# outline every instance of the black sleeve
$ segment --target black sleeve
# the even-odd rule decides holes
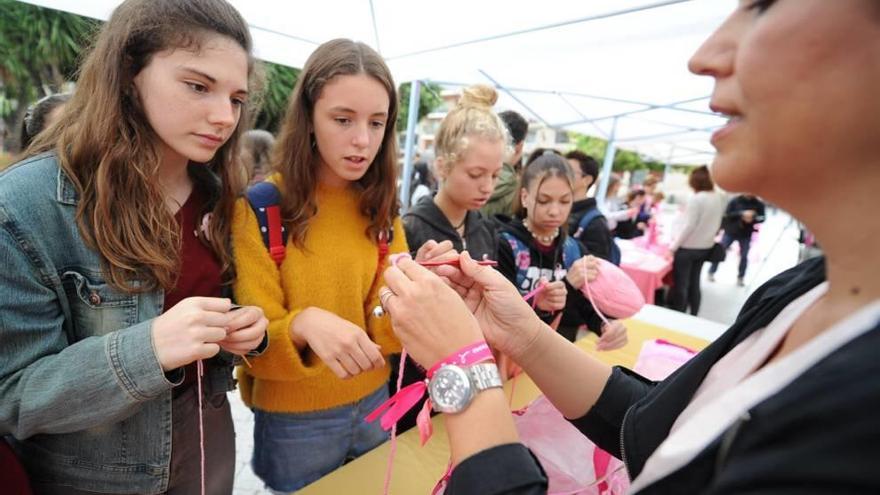
[[[410,250],[410,254],[415,258],[418,249],[426,242],[419,233],[418,225],[419,221],[417,217],[410,215],[404,215],[402,221],[406,240]]]
[[[584,417],[568,420],[586,436],[600,447],[617,458],[621,458],[620,445],[620,432],[624,415],[629,408],[648,394],[655,384],[627,368],[615,366],[597,402]]]
[[[586,246],[588,254],[610,261],[610,256],[612,236],[604,217],[598,217],[588,224],[579,237],[575,238]]]
[[[766,218],[766,213],[765,204],[760,201],[756,201],[756,218],[754,223],[759,223],[763,222]]]
[[[600,336],[602,321],[599,315],[595,311],[590,303],[580,290],[571,285],[566,277],[564,280],[567,292],[566,303],[562,323],[568,326],[578,326],[581,324],[585,324],[589,330]]]
[[[463,460],[453,471],[445,492],[449,495],[546,495],[548,486],[548,479],[539,462],[524,445],[518,443],[501,445],[482,451]]]

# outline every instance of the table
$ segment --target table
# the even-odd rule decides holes
[[[399,436],[390,490],[390,494],[429,494],[435,483],[444,473],[449,457],[449,450],[444,421],[440,415],[434,418],[434,435],[424,447],[419,446],[418,430],[412,429]],[[388,442],[297,492],[303,495],[333,495],[354,493],[363,494],[381,494],[385,475],[390,446]],[[661,338],[694,349],[703,349],[714,336],[710,331],[707,339],[663,328],[646,321],[653,313],[647,312],[625,322],[629,332],[629,343],[621,349],[603,352],[595,351],[596,338],[593,334],[577,342],[577,346],[606,363],[633,366],[645,339]],[[526,375],[517,378],[513,407],[520,408],[526,405],[539,395],[538,389]],[[688,333],[701,335],[700,325],[706,321],[692,316],[685,315],[678,322],[692,328]],[[510,393],[510,381],[504,388]],[[715,329],[710,325],[706,329]]]
[[[631,240],[615,239],[621,251],[621,259],[620,268],[633,280],[640,290],[648,304],[653,304],[655,300],[654,295],[656,290],[663,286],[663,278],[672,270],[672,262],[663,255],[641,247]]]

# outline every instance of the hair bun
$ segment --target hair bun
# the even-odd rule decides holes
[[[464,89],[461,97],[457,105],[462,108],[480,108],[491,109],[497,101],[499,95],[493,87],[485,85],[474,85]]]

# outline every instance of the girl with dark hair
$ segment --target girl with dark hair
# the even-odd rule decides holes
[[[230,493],[234,471],[234,434],[226,392],[234,386],[231,374],[233,356],[249,353],[263,342],[267,322],[256,306],[233,310],[230,299],[221,297],[233,273],[228,241],[233,202],[240,188],[237,140],[247,116],[247,96],[253,64],[248,26],[232,6],[221,0],[128,0],[115,9],[81,68],[77,91],[67,103],[66,117],[37,136],[27,152],[29,157],[0,175],[0,247],[6,262],[0,273],[0,431],[13,434],[15,447],[35,483],[36,493],[62,494],[101,493],[196,493],[203,479],[209,493]],[[203,419],[206,475],[200,468],[200,415]]]
[[[683,312],[689,310],[694,315],[698,314],[701,298],[700,277],[703,265],[708,259],[720,227],[726,206],[726,201],[722,194],[715,191],[708,167],[702,166],[692,170],[689,179],[689,184],[695,194],[687,203],[684,214],[684,224],[670,246],[670,256],[673,260],[673,285],[670,291],[670,308]]]
[[[566,160],[556,152],[545,152],[529,161],[523,172],[518,200],[515,208],[517,219],[501,229],[498,252],[499,271],[514,284],[523,296],[540,287],[545,286],[537,295],[536,310],[543,321],[550,323],[561,312],[558,331],[570,341],[574,341],[579,327],[584,324],[590,330],[601,335],[598,346],[599,350],[611,350],[626,344],[626,329],[618,321],[606,326],[581,292],[585,269],[591,281],[597,275],[597,262],[580,242],[567,235],[566,225],[573,202],[573,174]]]
[[[58,121],[66,103],[70,98],[71,95],[67,93],[59,93],[46,96],[35,102],[28,108],[22,121],[19,139],[19,144],[22,151],[26,150],[37,134]]]
[[[339,38],[323,44],[309,57],[294,89],[274,155],[274,169],[279,172],[268,179],[280,192],[281,219],[288,237],[283,259],[278,266],[264,244],[257,217],[244,198],[237,203],[233,228],[233,245],[237,269],[235,296],[243,303],[261,305],[270,321],[268,331],[272,344],[264,355],[253,360],[253,368],[239,368],[242,398],[255,412],[253,469],[271,489],[286,492],[297,490],[387,440],[387,435],[377,423],[365,423],[363,418],[387,399],[390,370],[384,357],[401,350],[388,319],[373,316],[382,269],[388,254],[409,251],[398,213],[395,127],[398,99],[390,72],[379,55],[365,44]]]

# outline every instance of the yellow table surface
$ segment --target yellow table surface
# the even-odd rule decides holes
[[[398,436],[390,493],[398,495],[428,494],[443,474],[448,463],[449,453],[445,424],[441,415],[433,418],[434,432],[432,437],[424,447],[419,446],[418,430],[414,428]],[[344,466],[297,492],[304,495],[377,494],[382,492],[391,443],[387,442],[367,454]],[[611,365],[633,366],[644,341],[659,338],[694,349],[701,349],[708,345],[707,341],[637,320],[625,320],[630,343],[618,350],[601,352],[595,351],[596,336],[592,333],[575,344],[584,351]],[[521,375],[516,380],[513,408],[522,408],[540,395],[538,389],[527,376]],[[506,383],[505,389],[509,394],[511,383]]]

